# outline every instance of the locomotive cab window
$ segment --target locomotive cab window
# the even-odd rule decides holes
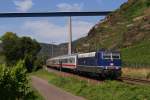
[[[120,54],[112,54],[112,58],[115,59],[120,59]]]
[[[103,59],[111,59],[111,54],[109,53],[104,53],[103,55]]]

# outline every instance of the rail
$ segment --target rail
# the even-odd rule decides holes
[[[146,85],[150,85],[150,80],[145,79],[141,79],[128,77],[120,77],[120,80],[127,83],[131,84],[135,84]]]
[[[78,79],[82,81],[83,79],[83,81],[87,81],[89,83],[94,84],[98,84],[104,82],[104,81],[91,78],[84,76],[78,75],[80,74],[75,74],[70,72],[60,71],[52,68],[48,68],[46,66],[45,68],[48,72],[52,72],[59,76],[64,77],[72,77],[76,79]]]
[[[77,74],[67,72],[63,71],[55,70],[57,69],[49,68],[45,67],[47,71],[52,72],[62,77],[71,77],[81,80],[87,81],[88,83],[97,84],[104,82],[105,82],[105,80],[101,80],[96,78],[92,78],[84,76]],[[141,85],[150,85],[150,80],[142,79],[127,77],[121,77],[119,78],[115,81],[125,82],[123,83],[131,84],[134,85],[132,84]]]

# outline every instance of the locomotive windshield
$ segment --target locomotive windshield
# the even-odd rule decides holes
[[[120,54],[118,53],[103,53],[103,59],[120,59]]]
[[[111,53],[104,53],[103,55],[103,59],[111,59]]]
[[[120,59],[120,54],[112,54],[112,59]]]

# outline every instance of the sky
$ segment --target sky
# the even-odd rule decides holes
[[[39,17],[35,18],[1,18],[0,21],[0,36],[1,36],[6,32],[13,32],[20,36],[29,36],[32,38],[37,40],[38,42],[49,43],[55,42],[57,44],[65,42],[69,41],[68,40],[68,34],[69,30],[68,25],[68,17],[46,17],[42,18]],[[114,10],[119,8],[121,4],[128,1],[126,0],[0,0],[0,13],[13,12],[23,13],[24,12],[61,12],[78,11],[76,12],[85,11],[114,11]],[[86,36],[89,30],[97,23],[101,20],[105,18],[105,16],[90,16],[86,17],[72,17],[72,22],[73,40],[75,40],[81,37]]]

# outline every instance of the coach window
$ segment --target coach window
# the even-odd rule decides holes
[[[65,59],[62,59],[62,62],[65,63]]]
[[[62,62],[65,63],[65,59],[62,59]]]
[[[64,63],[67,63],[67,59],[64,59]]]
[[[62,59],[62,63],[64,63],[64,59]]]
[[[68,63],[72,63],[72,60],[71,59],[67,60],[70,62]]]
[[[71,58],[68,60],[70,64],[71,62],[72,64],[72,59]]]
[[[70,61],[70,63],[74,63],[74,58],[71,58]]]
[[[60,61],[56,60],[56,64],[60,63],[58,62]]]
[[[72,63],[76,62],[75,61],[74,57],[73,59],[72,57]]]
[[[64,62],[67,63],[68,62],[67,59],[64,59]]]

